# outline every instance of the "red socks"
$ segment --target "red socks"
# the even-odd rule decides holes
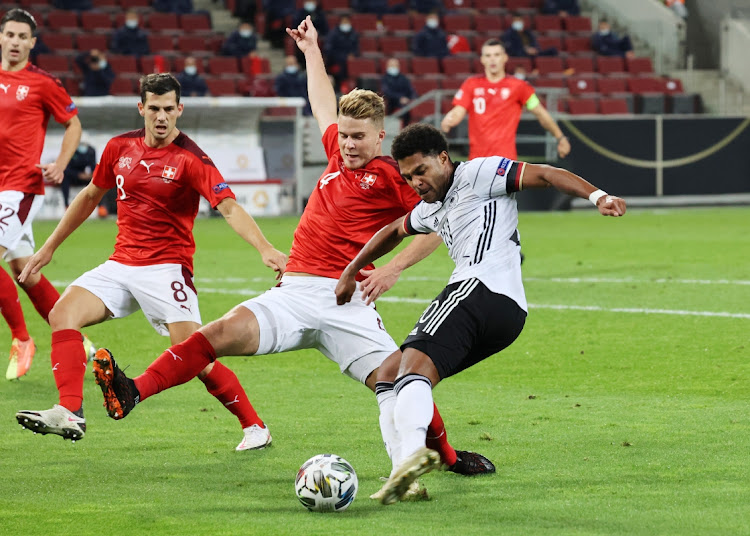
[[[13,338],[17,338],[22,341],[27,341],[30,337],[26,326],[15,283],[11,277],[4,269],[0,269],[0,311],[8,324]]]
[[[42,275],[40,281],[32,287],[24,289],[35,308],[45,321],[48,321],[49,314],[56,302],[60,298],[60,294],[50,282]]]
[[[255,424],[264,428],[264,423],[259,417],[250,402],[236,375],[227,367],[218,361],[215,361],[212,369],[208,375],[202,379],[209,393],[215,397],[233,414],[238,418],[243,429]]]
[[[52,332],[52,343],[51,358],[52,368],[59,395],[60,405],[73,412],[77,411],[81,408],[83,397],[83,385],[87,362],[87,357],[83,347],[81,332],[76,330],[69,329]]]
[[[431,449],[435,450],[440,454],[442,462],[447,465],[451,466],[456,463],[457,459],[456,453],[452,446],[448,443],[447,436],[442,418],[436,405],[434,405],[433,417],[427,429],[426,446]]]
[[[135,385],[139,392],[141,402],[151,396],[166,389],[186,382],[198,375],[205,367],[216,359],[216,355],[214,349],[202,333],[196,331],[187,340],[168,349],[148,367],[144,373],[134,379]]]

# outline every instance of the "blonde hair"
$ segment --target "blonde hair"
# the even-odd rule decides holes
[[[376,126],[382,129],[384,122],[385,110],[384,99],[373,91],[356,88],[339,98],[339,114],[355,119],[371,119]]]

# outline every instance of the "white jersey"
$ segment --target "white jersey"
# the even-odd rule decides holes
[[[479,279],[490,291],[510,297],[524,310],[528,310],[521,274],[520,261],[520,236],[517,229],[518,215],[515,192],[520,191],[525,164],[501,157],[475,158],[457,166],[454,172],[453,183],[447,192],[443,202],[419,203],[405,219],[405,229],[410,234],[437,232],[446,244],[456,267],[451,276],[449,284],[473,278]]]

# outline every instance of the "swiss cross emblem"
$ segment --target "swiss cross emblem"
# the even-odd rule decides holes
[[[166,166],[165,164],[164,169],[162,174],[162,178],[169,179],[174,179],[176,174],[177,169],[176,167]]]
[[[510,94],[510,89],[508,88],[502,88],[501,91],[501,97],[503,100],[507,100],[509,98]]]
[[[377,175],[373,173],[365,173],[360,179],[360,187],[363,189],[368,189],[373,186],[377,179]]]
[[[16,96],[17,100],[20,101],[24,100],[28,95],[29,91],[29,86],[19,85],[17,89]]]

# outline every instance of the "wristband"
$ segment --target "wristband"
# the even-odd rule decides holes
[[[596,206],[599,199],[604,196],[609,195],[608,194],[600,189],[597,189],[588,196],[589,200]]]

